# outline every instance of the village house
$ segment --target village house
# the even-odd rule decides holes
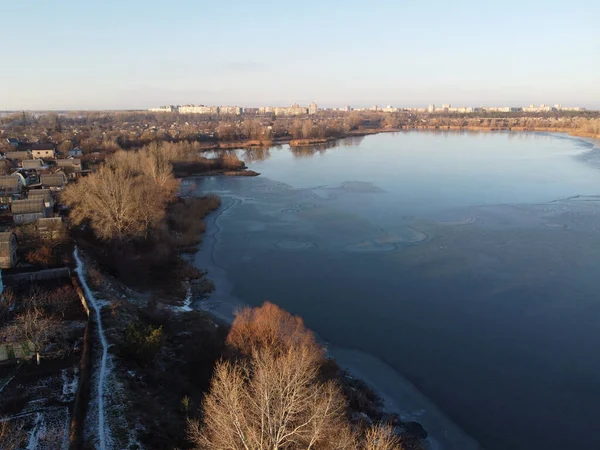
[[[11,211],[14,223],[20,225],[34,222],[41,218],[48,217],[48,211],[42,198],[34,198],[32,199],[14,200],[11,204]]]
[[[81,170],[82,168],[81,159],[75,158],[69,158],[67,159],[60,159],[56,160],[56,164],[58,168],[64,169],[77,170]]]
[[[24,184],[22,176],[13,174],[13,175],[0,176],[0,196],[10,196],[21,195]]]
[[[22,168],[28,170],[40,170],[42,169],[43,161],[40,159],[33,159],[31,160],[23,160],[21,164]]]
[[[46,158],[53,159],[56,157],[56,153],[54,144],[50,143],[44,143],[42,144],[34,144],[31,149],[31,153],[34,159]]]
[[[15,233],[11,232],[0,232],[0,268],[5,269],[15,267],[17,263],[17,250],[18,246],[17,239]]]
[[[43,188],[47,188],[55,190],[64,188],[67,182],[67,176],[62,172],[57,172],[53,174],[42,174],[40,177],[40,182]]]
[[[51,212],[54,207],[54,197],[52,191],[49,189],[31,189],[28,193],[28,199],[41,199],[44,203],[45,208]]]
[[[5,153],[5,158],[10,159],[17,161],[27,160],[32,158],[32,157],[31,153],[25,150],[20,150],[22,151],[10,151]]]

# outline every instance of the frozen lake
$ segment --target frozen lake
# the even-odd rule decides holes
[[[531,133],[432,133],[409,132],[348,139],[331,148],[292,150],[288,147],[238,152],[261,177],[211,177],[184,180],[195,185],[198,193],[214,192],[222,197],[223,205],[209,235],[210,245],[197,255],[197,262],[218,283],[214,301],[233,299],[253,306],[269,300],[302,317],[308,325],[333,346],[355,349],[375,358],[406,377],[470,435],[490,450],[530,450],[599,449],[600,437],[596,430],[600,412],[600,297],[600,163],[600,150],[590,143],[566,136]]]

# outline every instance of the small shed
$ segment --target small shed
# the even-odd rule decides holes
[[[58,239],[62,234],[64,230],[63,225],[63,221],[61,217],[51,217],[47,218],[41,218],[37,220],[36,227],[39,235],[49,239]]]
[[[17,262],[17,250],[18,246],[17,239],[15,233],[11,232],[0,232],[0,268],[11,268],[16,266]]]
[[[34,199],[14,200],[11,204],[11,210],[14,223],[20,225],[34,222],[41,218],[48,217],[48,211],[45,206],[44,201],[40,198],[36,198]]]

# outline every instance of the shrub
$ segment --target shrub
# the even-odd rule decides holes
[[[137,362],[140,366],[145,366],[151,363],[162,348],[163,342],[163,326],[154,327],[150,325],[143,327],[135,323],[130,323],[125,332],[125,345],[124,349],[126,354]]]

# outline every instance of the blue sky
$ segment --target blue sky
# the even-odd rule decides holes
[[[4,63],[0,75],[0,109],[69,109],[144,108],[162,104],[236,104],[246,106],[304,104],[315,101],[321,106],[368,106],[372,104],[402,106],[450,103],[456,105],[520,105],[532,103],[559,103],[600,109],[600,0],[543,1],[531,0],[493,2],[465,0],[276,1],[110,0],[1,0],[0,44]]]

